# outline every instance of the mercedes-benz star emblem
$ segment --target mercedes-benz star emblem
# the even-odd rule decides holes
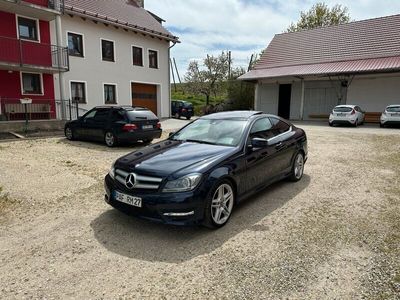
[[[135,186],[136,180],[136,175],[134,173],[130,173],[126,178],[125,183],[126,187],[130,189],[131,189]]]

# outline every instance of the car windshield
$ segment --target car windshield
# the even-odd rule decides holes
[[[176,140],[202,143],[218,145],[229,146],[233,147],[238,145],[247,122],[246,120],[234,119],[223,119],[219,120],[211,119],[198,119],[173,135],[170,139]]]
[[[386,110],[388,112],[400,112],[400,106],[390,106],[392,107],[387,107]]]
[[[336,112],[351,112],[352,110],[352,108],[350,107],[335,107],[333,111]]]

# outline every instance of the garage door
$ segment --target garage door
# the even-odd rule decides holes
[[[137,83],[133,83],[131,84],[132,94],[132,105],[135,106],[145,107],[149,109],[154,113],[157,115],[157,86],[155,85]]]
[[[337,104],[337,94],[335,88],[306,88],[304,96],[304,119],[308,120],[316,118],[327,118],[332,110]]]

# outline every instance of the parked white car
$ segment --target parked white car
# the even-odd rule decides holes
[[[356,127],[359,125],[364,123],[365,115],[365,113],[359,106],[355,105],[339,105],[334,108],[329,117],[329,125],[332,126],[337,124],[348,125],[352,125]]]
[[[387,106],[385,110],[382,114],[380,118],[380,127],[390,126],[391,125],[400,125],[400,104],[394,104],[396,105],[391,105]]]

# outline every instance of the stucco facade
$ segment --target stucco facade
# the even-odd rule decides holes
[[[86,86],[86,103],[78,106],[85,109],[89,109],[99,105],[105,105],[103,85],[108,84],[116,85],[117,105],[132,105],[132,94],[131,83],[141,83],[157,85],[157,115],[161,118],[169,117],[170,113],[169,63],[169,51],[170,43],[166,40],[135,32],[111,25],[76,16],[65,14],[61,18],[62,32],[62,42],[64,46],[68,46],[68,32],[79,34],[83,36],[83,57],[70,56],[70,71],[63,76],[64,88],[64,94],[67,98],[71,98],[71,82],[83,82]],[[102,39],[114,42],[114,62],[102,60],[101,42]],[[132,46],[141,47],[143,51],[143,66],[133,66]],[[149,68],[149,50],[155,50],[158,54],[158,69]],[[56,98],[60,96],[60,88],[58,84],[57,75],[55,75],[55,85]],[[51,25],[51,31],[56,31],[55,24]]]

